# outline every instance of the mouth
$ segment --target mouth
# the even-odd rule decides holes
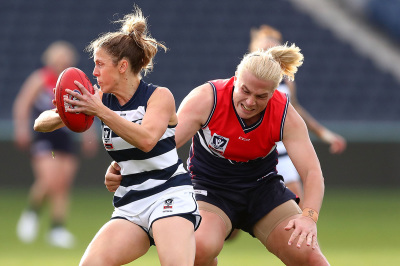
[[[248,112],[250,112],[254,110],[255,109],[247,107],[243,104],[241,104],[242,109],[243,109]]]

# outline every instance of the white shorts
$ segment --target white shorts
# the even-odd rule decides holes
[[[298,182],[300,181],[300,177],[290,158],[287,153],[285,148],[282,142],[278,142],[277,145],[277,150],[280,155],[278,158],[278,163],[276,169],[277,167],[278,174],[283,176],[284,180],[285,183]]]
[[[194,215],[195,219],[195,223],[194,226],[195,230],[198,228],[201,218],[196,200],[195,199],[193,188],[191,186],[189,190],[188,188],[176,190],[172,188],[168,189],[165,194],[161,195],[155,202],[149,202],[148,207],[138,214],[130,215],[125,211],[115,208],[111,218],[123,218],[136,224],[145,230],[151,238],[153,238],[152,227],[153,222],[159,219],[173,216]]]

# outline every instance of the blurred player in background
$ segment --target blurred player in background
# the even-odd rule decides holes
[[[17,224],[17,234],[20,240],[26,243],[32,243],[36,238],[39,227],[39,214],[47,200],[50,204],[51,228],[48,234],[47,239],[51,245],[70,249],[74,244],[74,237],[65,227],[68,214],[70,192],[73,181],[78,168],[78,153],[75,141],[75,133],[65,128],[56,132],[46,134],[32,131],[32,116],[36,117],[43,111],[53,107],[52,100],[54,96],[53,92],[59,75],[64,69],[75,65],[79,59],[75,48],[69,43],[65,41],[56,41],[48,46],[42,56],[44,66],[31,74],[23,84],[13,106],[14,132],[14,140],[17,147],[24,151],[30,151],[33,171],[35,179],[29,191],[28,206],[23,212]],[[98,148],[98,143],[96,134],[92,129],[82,135],[84,139],[81,143],[84,155],[89,156],[94,156]]]
[[[93,74],[102,90],[100,92],[95,84],[96,93],[92,96],[81,84],[77,83],[84,93],[78,95],[72,91],[65,90],[80,101],[72,101],[65,99],[66,103],[74,104],[76,108],[66,111],[83,113],[98,116],[102,123],[104,145],[110,156],[121,165],[122,183],[114,195],[114,210],[111,220],[100,229],[89,245],[81,261],[81,265],[124,265],[146,254],[152,244],[156,244],[157,250],[161,265],[193,265],[195,257],[195,241],[194,232],[198,227],[201,219],[195,198],[190,176],[184,168],[182,162],[178,157],[175,140],[175,128],[178,123],[174,98],[171,92],[166,88],[147,83],[142,80],[141,73],[145,74],[152,69],[153,57],[157,54],[158,47],[167,48],[151,37],[147,30],[147,23],[140,10],[137,6],[134,13],[125,16],[120,22],[122,26],[119,31],[103,34],[89,45],[88,51],[92,53],[95,64]],[[64,126],[58,114],[53,109],[43,113],[35,122],[35,130],[48,131]]]
[[[295,109],[306,123],[308,129],[324,142],[330,145],[330,152],[334,154],[342,153],[346,148],[346,140],[341,136],[336,133],[331,131],[322,125],[307,112],[299,103],[296,93],[296,86],[295,82],[284,78],[277,88],[280,91],[289,95],[290,102]],[[277,146],[277,150],[279,154],[277,167],[278,173],[284,177],[285,183],[288,188],[302,199],[303,193],[300,177],[296,169],[290,159],[283,143],[278,141]],[[282,44],[282,36],[280,32],[274,28],[268,25],[262,25],[258,28],[252,28],[250,36],[249,52],[253,52],[259,50],[266,50],[274,46]],[[302,202],[301,199],[299,205],[302,206]]]

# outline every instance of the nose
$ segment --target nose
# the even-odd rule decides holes
[[[98,71],[96,66],[93,70],[93,76],[98,77],[99,75],[99,71]]]
[[[256,102],[254,97],[250,96],[246,99],[246,105],[251,106],[255,105]]]

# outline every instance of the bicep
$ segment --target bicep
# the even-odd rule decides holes
[[[293,105],[289,105],[289,107],[283,133],[283,142],[290,157],[297,170],[301,176],[305,176],[306,172],[315,167],[319,167],[319,162],[316,155],[314,148],[309,137],[308,131],[305,122],[292,106]]]
[[[171,120],[173,120],[176,115],[175,108],[175,103],[174,98],[171,92],[166,88],[159,87],[153,94],[150,98],[147,105],[146,112],[143,118],[142,125],[147,131],[153,134],[159,139],[163,135]]]
[[[213,94],[212,90],[211,85],[205,84],[196,88],[187,95],[182,102],[178,110],[178,125],[176,131],[176,139],[177,147],[179,148],[192,138],[196,133],[206,122],[211,112],[214,102]]]

